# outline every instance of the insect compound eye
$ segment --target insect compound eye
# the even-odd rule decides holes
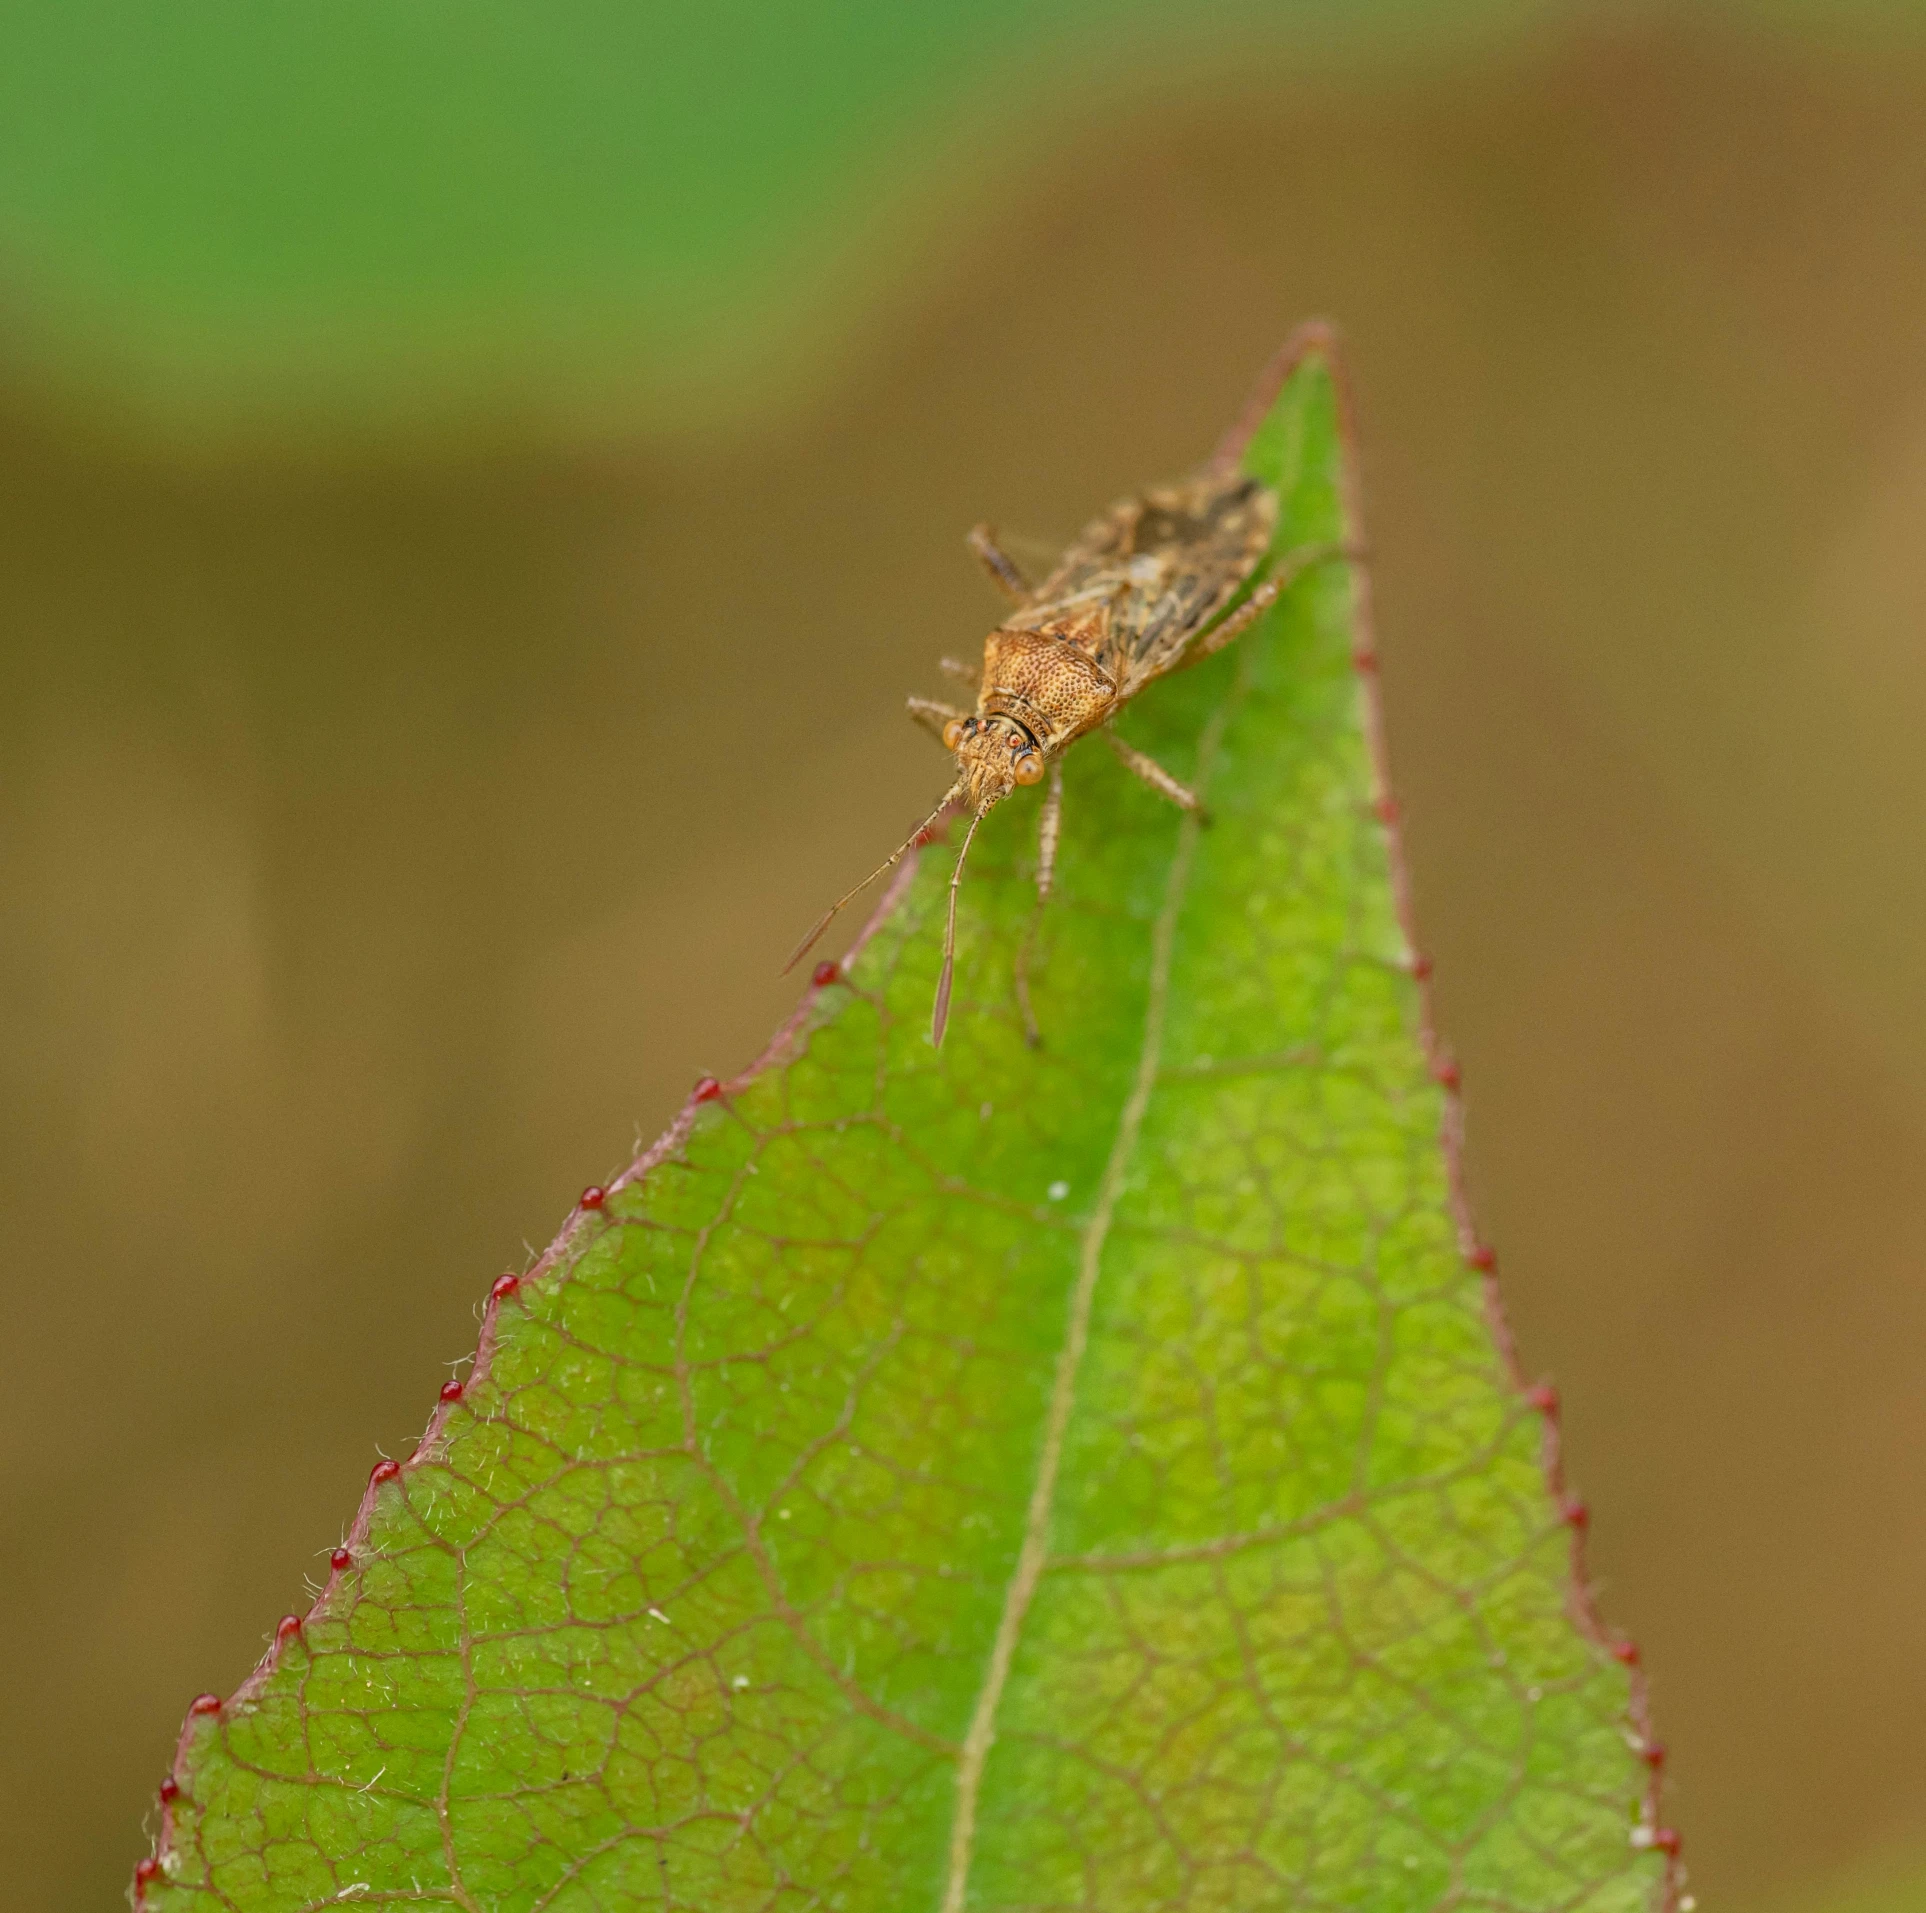
[[[953,751],[959,747],[965,735],[964,719],[953,718],[944,725],[941,736],[944,746]]]
[[[1033,751],[1026,751],[1014,763],[1014,777],[1019,784],[1033,785],[1043,777],[1043,763],[1041,757]]]

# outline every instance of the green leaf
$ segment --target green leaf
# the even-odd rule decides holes
[[[761,1067],[679,1123],[489,1314],[473,1378],[397,1476],[370,1487],[343,1568],[241,1693],[187,1724],[150,1908],[297,1908],[347,1899],[494,1909],[1374,1908],[1635,1909],[1677,1890],[1652,1839],[1641,1692],[1590,1614],[1575,1535],[1540,1464],[1541,1426],[1502,1359],[1455,1213],[1447,1146],[1455,1105],[1434,1076],[1376,789],[1356,582],[1335,562],[1311,569],[1248,637],[1130,708],[1128,735],[1206,793],[1214,823],[1183,818],[1094,748],[1070,756],[1059,881],[1034,945],[1041,1051],[1024,1043],[1012,969],[1032,916],[1032,809],[1013,800],[985,823],[962,894],[957,1006],[940,1056],[926,1040],[950,855],[929,851],[837,980],[815,990]],[[1283,503],[1276,554],[1346,534],[1340,392],[1316,355],[1289,381],[1246,455]]]

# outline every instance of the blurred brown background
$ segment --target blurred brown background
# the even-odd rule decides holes
[[[1310,78],[1283,62],[1077,125],[936,236],[763,425],[575,449],[513,427],[346,450],[177,455],[56,405],[24,371],[0,397],[0,1189],[11,1259],[0,1431],[0,1790],[10,1802],[6,1902],[28,1913],[114,1902],[187,1700],[237,1683],[352,1509],[366,1465],[418,1431],[488,1280],[669,1117],[695,1074],[745,1063],[795,995],[772,971],[798,926],[936,790],[937,762],[899,708],[994,612],[959,538],[975,518],[1060,537],[1117,490],[1181,468],[1207,447],[1288,325],[1318,311],[1345,325],[1361,390],[1393,755],[1446,1029],[1465,1062],[1476,1192],[1529,1365],[1560,1380],[1610,1615],[1644,1644],[1701,1907],[1816,1910],[1856,1868],[1893,1866],[1891,1907],[1926,1904],[1905,1856],[1926,1849],[1926,755],[1926,38],[1837,42],[1704,28],[1542,31],[1476,54]]]

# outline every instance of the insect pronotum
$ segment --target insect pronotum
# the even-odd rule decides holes
[[[944,658],[945,672],[977,688],[973,711],[912,695],[907,708],[955,756],[956,778],[929,815],[877,869],[833,904],[796,947],[784,970],[801,960],[848,902],[897,863],[947,810],[958,804],[973,813],[950,878],[942,964],[932,1014],[931,1041],[940,1046],[947,1024],[953,977],[958,890],[971,842],[985,814],[1017,788],[1049,781],[1041,803],[1036,881],[1040,906],[1051,891],[1062,811],[1062,755],[1083,736],[1099,734],[1127,770],[1184,811],[1200,811],[1198,795],[1108,728],[1118,712],[1156,678],[1215,654],[1247,630],[1302,571],[1326,558],[1360,555],[1342,544],[1312,545],[1285,555],[1233,610],[1232,602],[1262,566],[1272,544],[1279,505],[1270,487],[1239,471],[1243,450],[1289,374],[1309,350],[1329,340],[1328,328],[1308,325],[1294,334],[1266,368],[1237,422],[1195,474],[1120,501],[1092,521],[1040,583],[1032,584],[985,524],[969,533],[969,545],[1013,609],[985,640],[980,668]],[[1027,1032],[1037,1041],[1020,952],[1017,981]]]

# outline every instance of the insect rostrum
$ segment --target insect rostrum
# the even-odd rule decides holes
[[[941,1045],[953,979],[957,894],[971,841],[983,817],[1018,786],[1049,781],[1039,813],[1038,901],[1051,891],[1062,804],[1061,756],[1084,735],[1100,734],[1128,770],[1183,810],[1199,809],[1198,797],[1155,761],[1126,745],[1108,726],[1122,707],[1160,676],[1214,654],[1246,630],[1305,566],[1341,552],[1327,545],[1295,553],[1231,609],[1269,551],[1279,509],[1273,492],[1237,467],[1251,425],[1267,410],[1289,366],[1284,353],[1265,372],[1240,421],[1207,463],[1191,476],[1119,501],[1091,522],[1042,581],[1032,585],[986,525],[970,533],[970,546],[1014,608],[985,640],[980,668],[944,660],[945,669],[977,687],[973,711],[911,696],[908,710],[955,755],[956,778],[924,822],[870,875],[829,908],[797,947],[785,968],[799,962],[849,900],[892,867],[945,811],[956,805],[973,813],[951,877],[943,959],[932,1016],[932,1042]],[[1036,1037],[1019,964],[1018,983],[1032,1040]]]

